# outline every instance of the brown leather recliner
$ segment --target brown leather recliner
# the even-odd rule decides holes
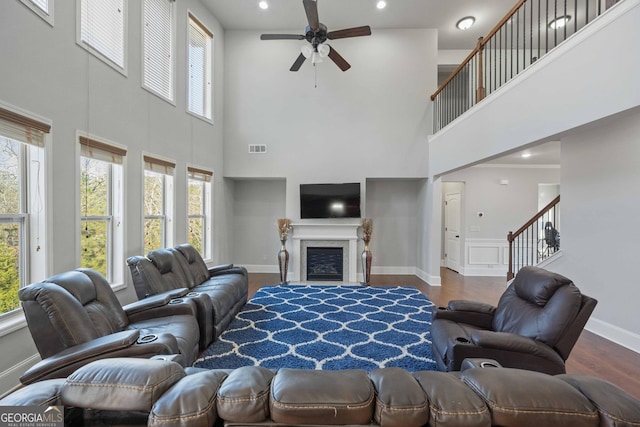
[[[21,382],[26,384],[45,379],[64,377],[89,362],[108,357],[130,357],[147,358],[160,354],[179,354],[178,361],[185,366],[190,366],[197,356],[199,336],[198,324],[194,316],[196,308],[192,302],[185,300],[174,301],[169,295],[136,302],[122,307],[106,279],[98,272],[88,269],[78,269],[59,274],[21,289],[19,295],[29,328],[35,344],[43,360],[35,365],[22,375]]]
[[[497,360],[502,366],[558,374],[565,372],[565,362],[596,305],[596,300],[581,293],[571,280],[563,276],[535,267],[526,267],[521,269],[496,306],[472,301],[458,300],[450,301],[447,308],[440,308],[434,312],[431,330],[434,357],[440,370],[458,371],[464,358],[487,358]]]

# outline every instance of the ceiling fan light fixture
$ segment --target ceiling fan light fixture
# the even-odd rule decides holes
[[[377,9],[379,9],[381,10],[385,8],[387,4],[386,5],[386,1],[382,0],[379,0],[376,5]]]
[[[304,57],[308,59],[311,57],[314,52],[314,50],[312,46],[307,44],[308,45],[303,45],[301,48],[301,52],[304,56]]]
[[[268,9],[269,5],[267,1],[263,0],[259,2],[258,5],[262,10],[264,10]]]
[[[559,29],[565,27],[570,20],[571,20],[571,16],[569,15],[563,15],[549,22],[548,27],[554,30]]]
[[[475,17],[471,16],[467,16],[463,18],[462,18],[456,23],[456,27],[461,30],[466,30],[470,28],[475,22]]]

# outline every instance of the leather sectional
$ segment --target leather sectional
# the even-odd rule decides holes
[[[0,400],[0,406],[62,405],[66,407],[65,421],[67,425],[143,425],[163,427],[258,426],[308,426],[329,425],[398,427],[441,426],[465,427],[486,426],[546,426],[615,427],[640,425],[640,402],[610,383],[596,378],[578,375],[552,375],[510,368],[484,368],[472,362],[460,372],[451,373],[428,371],[410,373],[399,368],[384,368],[369,372],[360,370],[326,371],[281,369],[277,372],[254,366],[229,370],[205,370],[183,367],[171,361],[128,358],[100,360],[82,367],[64,379],[49,380],[27,386]]]
[[[248,300],[248,273],[244,267],[235,267],[231,264],[224,265],[208,268],[197,250],[189,244],[183,244],[172,248],[168,248],[151,251],[145,256],[134,256],[127,259],[138,298],[142,300],[150,296],[168,294],[175,298],[189,298],[200,295],[208,295],[208,304],[211,310],[211,314],[203,313],[209,308],[200,306],[199,315],[201,319],[200,323],[212,326],[211,337],[211,341],[216,339],[228,326],[231,321]],[[209,320],[204,319],[208,316]]]

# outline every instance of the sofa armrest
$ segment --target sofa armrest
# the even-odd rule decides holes
[[[490,331],[474,330],[470,336],[472,342],[476,345],[485,348],[491,348],[522,353],[532,354],[536,353],[540,346],[544,344],[531,338],[511,333]]]
[[[29,384],[45,378],[50,378],[54,372],[75,364],[83,360],[91,359],[97,356],[105,355],[111,352],[129,347],[135,344],[138,339],[140,334],[140,330],[127,330],[101,337],[69,348],[55,355],[44,359],[34,365],[23,374],[20,379],[23,384]]]
[[[465,300],[451,300],[447,306],[448,310],[473,312],[480,313],[489,314],[493,315],[495,313],[496,307],[492,305],[485,303],[475,301]]]
[[[234,264],[221,264],[223,265],[211,266],[213,267],[208,267],[208,270],[211,276],[215,275],[216,273],[223,272],[230,269],[234,267]]]
[[[152,309],[165,306],[170,303],[172,299],[181,297],[185,295],[189,292],[189,288],[180,288],[159,294],[150,296],[135,302],[123,306],[123,309],[128,316],[136,314]]]
[[[443,319],[452,321],[458,323],[463,323],[476,326],[485,329],[491,329],[495,312],[495,307],[488,304],[471,301],[459,300],[452,300],[446,308],[439,307],[433,314],[433,319]]]

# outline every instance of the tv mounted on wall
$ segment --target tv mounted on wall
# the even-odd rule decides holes
[[[360,205],[361,194],[360,191],[360,183],[344,183],[340,184],[300,184],[300,197],[301,219],[322,218],[360,218],[361,214]]]

